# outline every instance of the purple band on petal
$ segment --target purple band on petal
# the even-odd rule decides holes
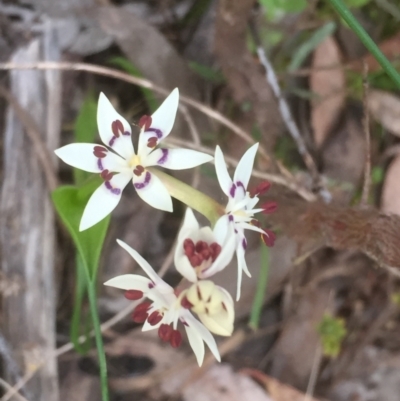
[[[98,167],[102,172],[104,169],[102,162],[102,159],[99,158],[97,162]]]
[[[119,188],[113,188],[110,182],[109,181],[105,181],[105,183],[104,183],[106,188],[111,191],[111,193],[115,194],[116,195],[120,195],[121,191]]]
[[[162,131],[160,129],[154,128],[150,128],[145,131],[147,132],[155,132],[159,140],[160,139],[163,137]]]
[[[235,234],[238,234],[238,230],[236,229],[234,229]]]
[[[157,162],[157,164],[161,165],[165,163],[168,157],[168,153],[169,153],[168,149],[159,149],[162,151],[162,155],[160,159]]]
[[[228,217],[228,219],[231,223],[232,222],[234,221],[234,217],[231,213]]]
[[[236,189],[236,185],[234,184],[233,183],[229,192],[231,197],[234,198],[235,196]]]
[[[245,188],[243,183],[240,181],[238,181],[237,180],[236,185],[238,188],[242,188],[244,195],[246,192],[246,188]]]
[[[148,172],[146,172],[145,178],[144,182],[140,183],[136,183],[135,182],[134,187],[139,190],[145,188],[150,182],[151,178],[151,174]]]
[[[242,242],[242,246],[245,251],[247,247],[247,242],[246,238],[243,238]]]
[[[114,135],[109,142],[109,146],[112,147],[113,146],[116,139],[116,138]]]
[[[132,134],[128,131],[126,131],[122,134],[125,136],[129,136]]]

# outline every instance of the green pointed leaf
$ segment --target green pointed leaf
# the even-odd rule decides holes
[[[102,181],[99,177],[94,177],[80,187],[72,186],[62,186],[53,191],[52,197],[56,210],[71,236],[82,259],[83,266],[91,280],[95,280],[102,248],[109,224],[110,215],[94,226],[82,232],[79,232],[79,225],[83,211],[90,197],[96,188],[101,185]]]

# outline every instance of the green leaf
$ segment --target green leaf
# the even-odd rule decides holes
[[[83,211],[91,195],[97,187],[101,185],[102,181],[99,177],[94,177],[81,187],[71,186],[62,186],[53,191],[52,197],[56,210],[71,236],[82,259],[83,266],[88,276],[91,280],[95,280],[98,267],[100,255],[110,220],[110,216],[108,216],[96,225],[82,232],[79,232],[79,225]]]
[[[91,343],[89,334],[91,327],[90,323],[91,323],[90,315],[89,311],[83,313],[83,304],[86,298],[88,284],[86,278],[84,263],[80,254],[77,254],[76,259],[76,279],[74,304],[70,332],[71,341],[74,345],[75,350],[80,353],[83,354],[87,353],[91,347]],[[82,344],[79,340],[81,333],[80,327],[83,321],[83,334],[87,338]]]
[[[298,13],[303,11],[307,6],[307,0],[259,0],[260,4],[264,8],[265,12],[267,18],[271,20],[275,20],[289,13]]]
[[[317,328],[317,332],[319,333],[322,345],[324,356],[337,357],[341,349],[341,345],[343,340],[347,333],[345,326],[345,322],[343,319],[335,317],[328,313],[325,313],[322,319]]]
[[[95,99],[91,93],[85,99],[82,105],[79,113],[75,122],[74,129],[74,142],[83,143],[93,143],[97,135],[97,103]],[[89,178],[93,174],[82,170],[74,168],[73,170],[74,180],[75,184],[80,185]]]
[[[302,65],[305,60],[314,49],[322,42],[334,32],[336,28],[336,24],[333,22],[329,22],[314,32],[308,40],[299,47],[293,56],[292,60],[288,68],[288,71],[291,72],[296,70]]]
[[[114,57],[109,60],[109,63],[118,67],[125,71],[131,75],[141,78],[144,76],[139,69],[130,62],[130,61],[123,57]],[[142,93],[146,100],[148,106],[151,112],[153,112],[158,108],[159,104],[153,93],[150,89],[145,88],[141,88]]]
[[[345,0],[344,2],[348,7],[353,8],[358,8],[363,6],[369,3],[372,0]]]

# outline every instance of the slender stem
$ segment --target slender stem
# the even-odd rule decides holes
[[[166,187],[171,196],[177,199],[193,209],[204,215],[210,222],[213,227],[219,217],[226,213],[225,212],[224,207],[217,202],[215,200],[187,184],[157,169],[148,168],[148,170],[159,178]]]
[[[109,396],[107,376],[107,370],[106,359],[102,337],[99,317],[98,316],[97,306],[96,287],[95,281],[91,280],[88,280],[88,288],[87,286],[90,307],[91,315],[94,329],[96,345],[98,356],[100,372],[100,376],[102,397],[102,401],[109,401]]]
[[[379,48],[360,24],[345,5],[342,0],[327,0],[336,11],[345,21],[349,26],[356,34],[362,42],[366,47],[372,54],[386,72],[400,88],[400,75],[389,61],[384,55]]]
[[[253,301],[249,322],[249,327],[254,330],[258,329],[260,317],[265,297],[266,289],[268,280],[269,266],[269,249],[261,242],[261,258],[260,275],[257,284],[256,292]]]

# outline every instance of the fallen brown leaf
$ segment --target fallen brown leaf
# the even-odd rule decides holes
[[[400,156],[397,156],[391,163],[387,171],[384,182],[381,198],[381,208],[383,212],[390,213],[394,213],[400,216],[400,179],[399,181],[400,173]]]
[[[314,139],[317,147],[321,146],[327,137],[332,126],[338,117],[345,100],[345,77],[343,69],[324,70],[318,68],[341,64],[341,59],[339,47],[334,38],[330,36],[321,43],[315,50],[312,65],[312,73],[310,76],[310,90],[319,97],[311,102],[311,122],[314,133]]]

